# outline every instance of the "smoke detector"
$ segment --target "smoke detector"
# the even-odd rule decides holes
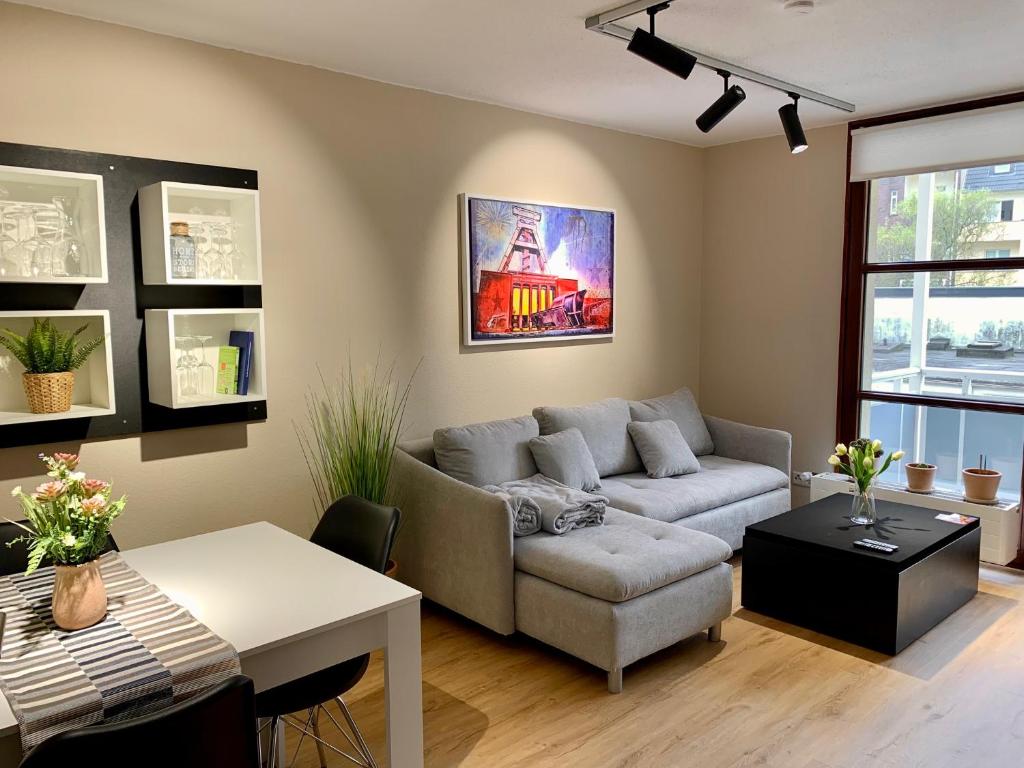
[[[805,15],[810,13],[814,10],[815,4],[815,0],[784,0],[784,10],[789,13],[794,14]]]

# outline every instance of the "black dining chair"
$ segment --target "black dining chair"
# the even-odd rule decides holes
[[[369,655],[363,655],[260,693],[256,696],[256,711],[259,718],[269,720],[272,761],[283,751],[277,743],[279,722],[283,722],[301,732],[300,740],[306,736],[314,740],[322,768],[326,767],[326,748],[359,765],[376,768],[376,763],[342,696],[361,680],[368,666]],[[387,566],[400,518],[398,509],[377,504],[355,496],[346,496],[333,503],[325,512],[310,538],[311,542],[383,574]],[[353,756],[321,738],[319,723],[321,714],[326,715],[358,754]],[[332,699],[336,701],[351,733],[347,732],[324,705]],[[297,712],[305,712],[304,721],[299,721],[291,715]],[[271,762],[272,768],[284,768]]]
[[[16,539],[25,534],[24,530],[13,522],[0,522],[0,577],[24,572],[28,564],[28,549],[24,542],[13,543]],[[117,545],[112,535],[109,535],[107,545],[103,552],[118,551]],[[28,525],[28,521],[20,520],[21,525]]]
[[[66,731],[44,741],[23,759],[19,768],[65,768],[71,765],[101,765],[105,768],[182,768],[260,768],[253,680],[238,674],[189,699],[147,715],[117,723],[92,726]]]

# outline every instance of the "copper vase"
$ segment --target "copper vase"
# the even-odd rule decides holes
[[[98,559],[79,565],[57,565],[55,569],[55,578],[52,602],[52,615],[57,626],[65,630],[78,630],[94,625],[103,619],[107,611],[107,595],[100,572]]]

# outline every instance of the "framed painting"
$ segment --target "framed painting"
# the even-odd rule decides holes
[[[610,338],[614,336],[615,238],[615,212],[608,209],[561,205],[465,194],[460,198],[462,229],[462,279],[464,344],[469,345],[544,342],[580,338]]]

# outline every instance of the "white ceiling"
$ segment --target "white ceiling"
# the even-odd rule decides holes
[[[776,110],[786,100],[780,93],[746,82],[747,101],[706,137],[695,128],[694,119],[721,91],[721,79],[701,67],[685,82],[627,53],[623,42],[584,30],[584,18],[619,4],[616,0],[376,0],[42,0],[28,4],[398,84],[696,145],[716,144],[781,133]],[[783,11],[783,0],[678,0],[658,18],[658,34],[683,45],[858,104],[857,117],[1019,89],[1024,83],[1024,2],[1020,0],[820,0],[810,15],[793,15]],[[847,114],[801,100],[800,108],[805,127],[845,122]],[[622,23],[647,24],[645,15]]]

